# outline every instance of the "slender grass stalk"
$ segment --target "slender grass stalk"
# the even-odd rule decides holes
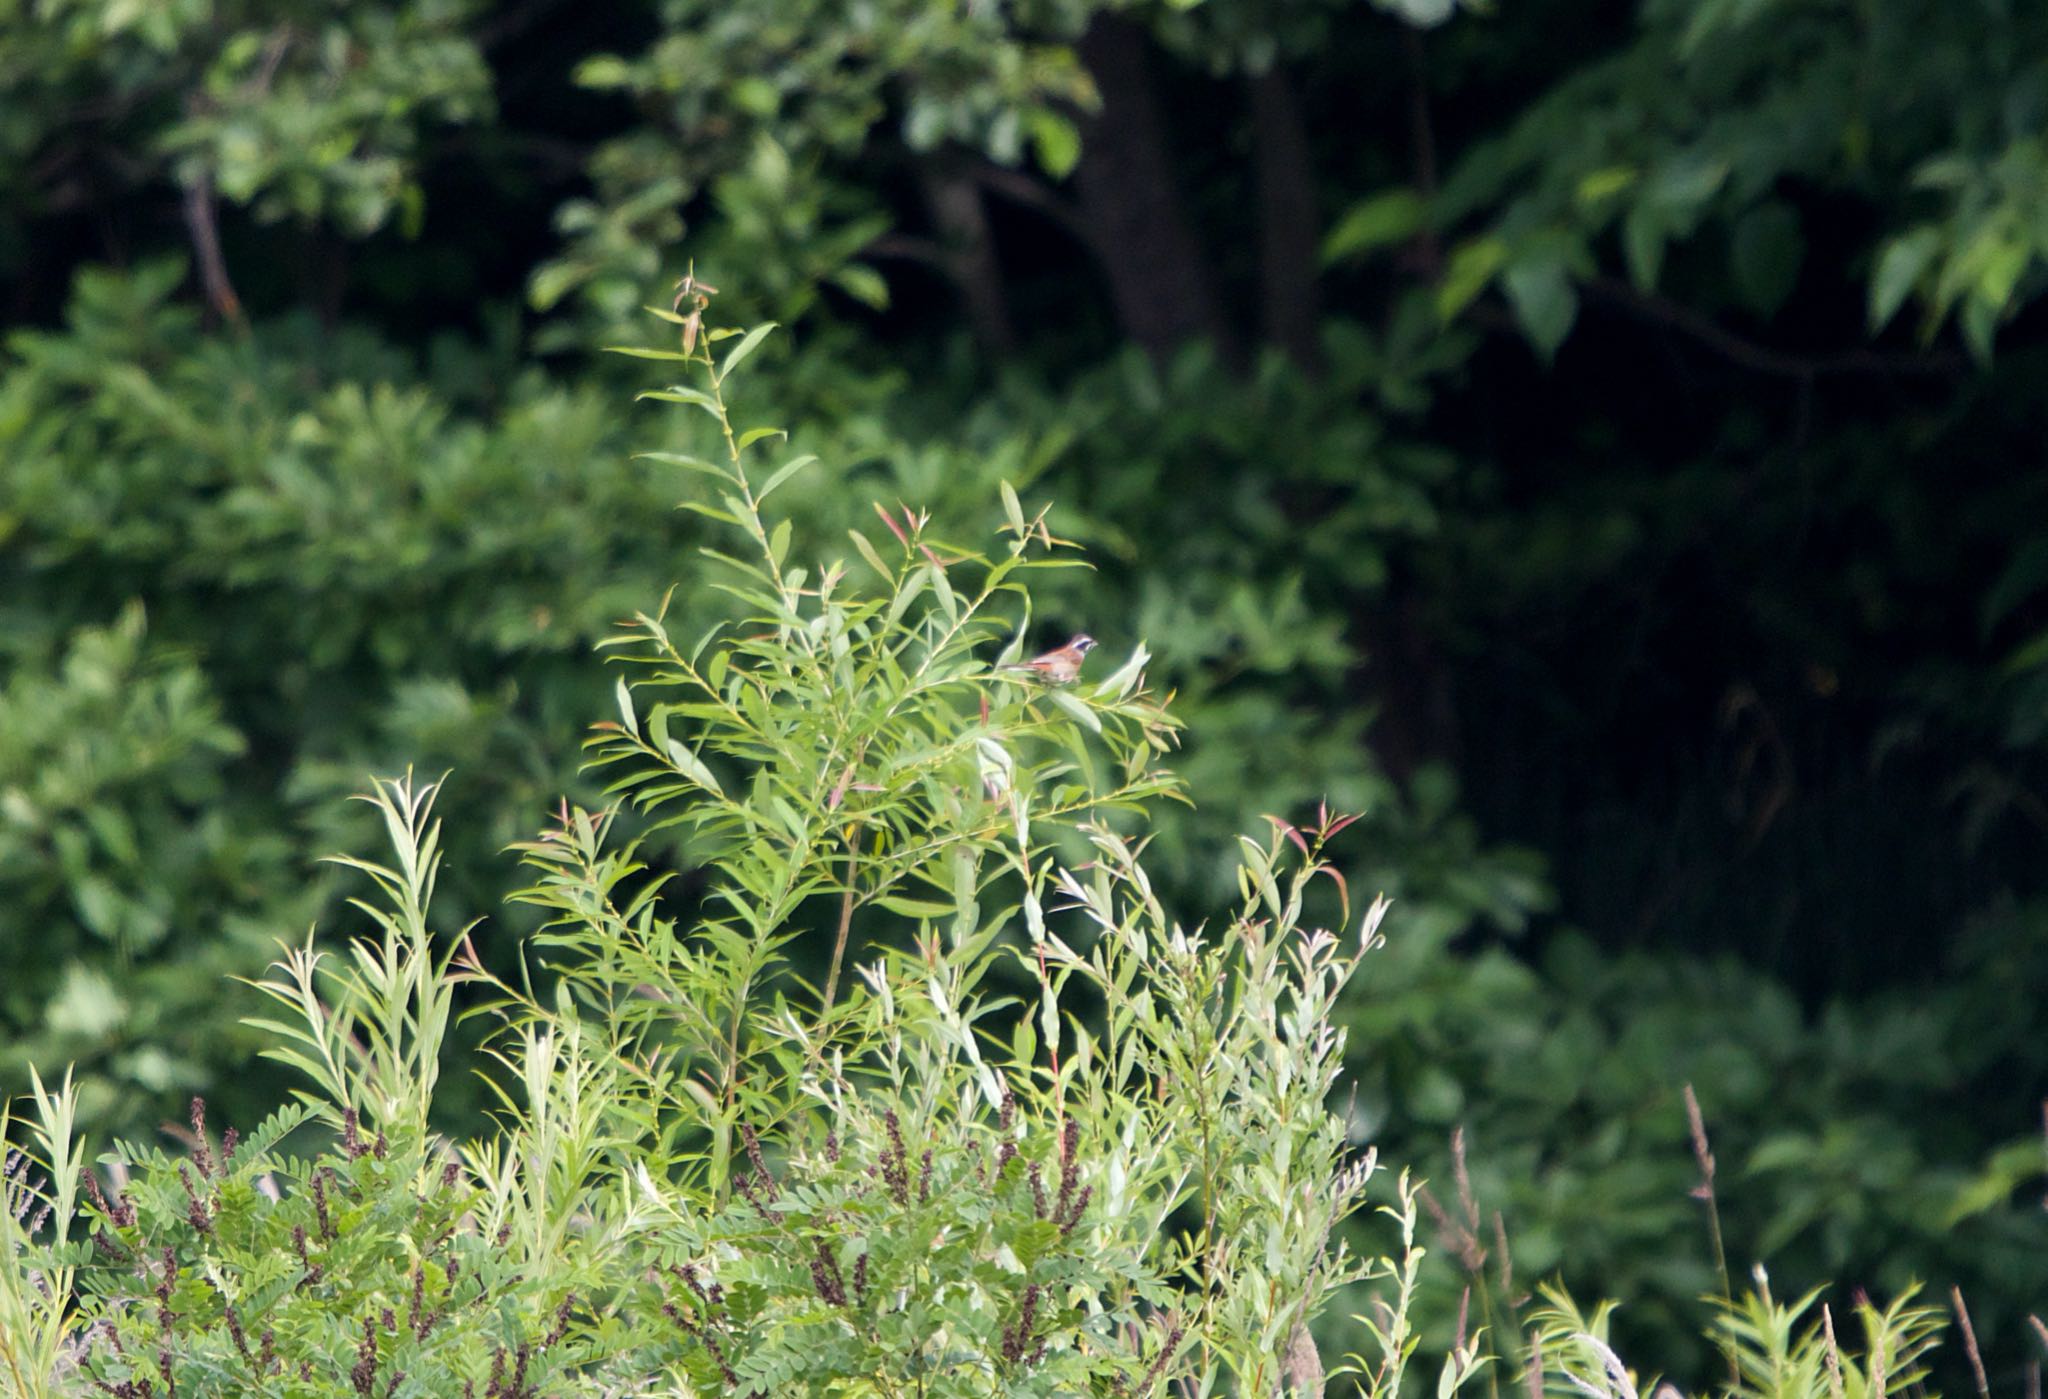
[[[1682,1087],[1692,1147],[1700,1170],[1700,1181],[1691,1192],[1705,1207],[1715,1265],[1723,1301],[1733,1301],[1733,1291],[1727,1262],[1716,1192],[1716,1162],[1711,1151],[1702,1113],[1692,1084],[1688,1082]]]

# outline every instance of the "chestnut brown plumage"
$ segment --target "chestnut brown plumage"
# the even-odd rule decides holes
[[[1095,639],[1085,634],[1076,634],[1066,645],[1047,652],[1029,661],[1005,667],[1006,670],[1027,672],[1050,684],[1067,685],[1077,679],[1088,652],[1098,644]]]

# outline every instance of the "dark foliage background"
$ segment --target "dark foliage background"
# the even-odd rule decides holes
[[[507,967],[521,930],[504,850],[565,793],[595,799],[568,737],[610,704],[592,641],[675,583],[683,614],[717,615],[675,481],[628,453],[662,446],[663,421],[620,410],[642,367],[594,351],[652,335],[642,314],[692,260],[730,318],[775,317],[793,330],[753,392],[825,460],[799,510],[814,552],[889,501],[992,527],[998,479],[1045,498],[1101,569],[1063,582],[1042,630],[1149,643],[1196,736],[1182,766],[1201,802],[1161,836],[1183,901],[1211,900],[1220,844],[1257,813],[1364,807],[1351,880],[1400,899],[1352,1024],[1357,1132],[1440,1178],[1461,1125],[1481,1206],[1501,1212],[1519,1286],[1549,1273],[1623,1299],[1622,1330],[1696,1365],[1679,1313],[1714,1282],[1679,1091],[1692,1082],[1714,1131],[1733,1266],[1766,1260],[1784,1289],[1960,1283],[2003,1388],[2026,1360],[2023,1312],[2048,1286],[2039,1123],[2048,1070],[2037,1009],[2048,974],[2048,479],[2040,463],[2048,253],[2048,11],[1906,0],[1518,0],[1453,14],[1451,0],[1009,4],[490,0],[53,0],[0,10],[0,1010],[3,1073],[77,1060],[95,1127],[146,1130],[197,1090],[245,1120],[281,1091],[237,1020],[274,941],[340,915],[318,856],[364,843],[366,813],[341,801],[372,772],[451,769],[455,881],[444,896]]]

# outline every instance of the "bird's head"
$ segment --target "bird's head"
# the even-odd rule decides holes
[[[1085,655],[1099,643],[1093,638],[1085,634],[1077,634],[1068,645],[1076,654]]]

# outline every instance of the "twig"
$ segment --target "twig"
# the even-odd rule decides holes
[[[1951,1286],[1951,1301],[1958,1320],[1964,1343],[1965,1353],[1970,1363],[1977,1391],[1982,1399],[1991,1399],[1987,1373],[1971,1320],[1959,1286]]]
[[[1595,277],[1582,284],[1585,293],[1631,314],[1681,332],[1733,364],[1758,373],[1807,381],[1826,375],[1862,374],[1953,378],[1962,366],[1948,355],[1900,356],[1859,348],[1814,357],[1762,344],[1730,331],[1706,315],[1655,293],[1646,292],[1613,277]]]
[[[835,1003],[837,987],[856,901],[857,888],[856,879],[860,834],[857,826],[849,839],[847,862],[847,877],[823,999],[823,1011],[829,1013]]]
[[[194,251],[202,287],[208,303],[215,314],[231,324],[239,326],[243,320],[241,307],[228,275],[220,247],[214,209],[214,193],[210,177],[202,173],[185,182],[182,197],[183,215]]]
[[[1055,194],[1049,187],[1022,172],[988,162],[981,162],[970,165],[965,173],[992,193],[1045,215],[1083,243],[1093,247],[1093,235],[1077,206]]]
[[[861,251],[863,257],[896,259],[935,267],[950,273],[953,268],[953,260],[936,240],[898,233],[887,233],[879,236],[867,244]]]

